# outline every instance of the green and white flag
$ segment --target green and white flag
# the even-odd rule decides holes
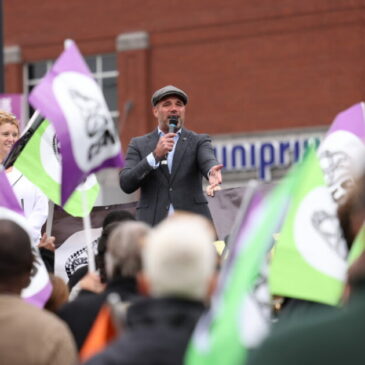
[[[48,197],[51,201],[60,206],[61,198],[61,169],[60,156],[58,152],[58,143],[53,126],[46,120],[37,129],[16,160],[14,166],[20,171]],[[93,207],[99,192],[100,188],[95,175],[90,175],[86,181],[76,189],[63,207],[66,212],[75,217],[82,217],[88,215]],[[87,207],[84,212],[83,203],[83,195],[86,192]]]
[[[248,201],[247,205],[242,206],[244,214],[237,215],[238,230],[229,246],[229,255],[221,271],[217,290],[214,294],[210,310],[199,321],[187,350],[184,364],[189,365],[211,365],[244,364],[248,349],[257,346],[266,335],[270,325],[271,304],[270,295],[267,285],[265,269],[268,253],[274,241],[274,236],[280,229],[290,203],[293,189],[298,183],[295,174],[291,173],[271,191],[261,198],[254,193]]]
[[[326,185],[323,174],[315,150],[310,150],[298,174],[300,183],[297,188],[293,197],[293,202],[275,248],[269,272],[269,284],[272,294],[334,305],[338,304],[342,293],[347,267],[347,248],[342,236],[337,214],[337,206],[332,198]]]

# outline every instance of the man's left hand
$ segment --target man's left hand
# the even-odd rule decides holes
[[[219,164],[212,167],[209,172],[209,183],[213,188],[221,184],[222,183],[222,179],[221,170],[222,169],[224,165],[223,164]]]

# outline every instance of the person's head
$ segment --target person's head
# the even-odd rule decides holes
[[[3,161],[8,154],[11,148],[16,141],[19,137],[19,122],[13,114],[0,110],[0,162]]]
[[[116,210],[109,212],[106,216],[103,221],[102,227],[103,229],[109,224],[113,222],[120,222],[132,220],[134,221],[136,220],[133,214],[126,210]]]
[[[19,294],[23,288],[27,287],[30,281],[30,276],[33,264],[33,256],[31,246],[31,239],[28,233],[17,223],[11,220],[5,219],[0,219],[0,293],[8,293]]]
[[[140,277],[141,285],[151,297],[178,297],[202,301],[208,299],[215,277],[216,253],[212,243],[215,239],[215,232],[209,220],[202,216],[190,213],[177,213],[167,218],[153,229],[146,239],[142,255],[142,273]]]
[[[146,224],[142,222],[135,222],[132,221],[121,223],[112,231],[107,243],[107,250],[105,257],[106,272],[109,279],[117,277],[123,277],[136,278],[137,273],[141,271],[141,248],[145,237],[149,232],[151,228]]]
[[[107,243],[110,236],[112,232],[115,228],[119,226],[119,222],[115,221],[108,224],[103,228],[101,236],[99,238],[97,248],[97,254],[95,258],[96,262],[96,267],[99,271],[100,277],[100,279],[102,283],[106,283],[107,281],[107,276],[105,266],[105,256],[107,249]]]
[[[135,217],[129,212],[124,210],[117,210],[115,211],[109,212],[103,220],[101,237],[99,237],[97,249],[98,249],[98,253],[96,257],[96,267],[99,269],[101,282],[105,283],[107,281],[107,277],[105,269],[105,254],[107,249],[107,245],[108,239],[111,233],[120,223],[128,221],[135,221]]]
[[[67,285],[62,278],[51,273],[49,273],[49,277],[52,285],[52,292],[50,297],[46,303],[44,308],[52,312],[56,313],[62,305],[66,303],[68,301],[69,295],[69,290]]]
[[[159,128],[166,133],[168,132],[169,120],[170,116],[178,116],[178,122],[177,129],[181,128],[184,124],[185,118],[185,107],[188,102],[188,96],[183,90],[179,89],[172,85],[168,85],[156,91],[152,96],[151,101],[153,108],[153,113],[158,121]]]

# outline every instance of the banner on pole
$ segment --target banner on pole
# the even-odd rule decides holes
[[[30,103],[35,108],[51,122],[55,129],[60,146],[60,151],[62,158],[61,199],[61,205],[64,205],[76,187],[85,180],[88,175],[101,169],[109,167],[123,167],[123,162],[121,152],[121,147],[117,131],[100,88],[94,79],[76,44],[72,42],[55,62],[51,69],[42,80],[32,91],[29,98]]]
[[[16,160],[14,166],[18,169],[52,201],[57,205],[61,205],[61,164],[58,143],[53,126],[46,120],[38,127]],[[77,187],[68,200],[63,208],[72,216],[80,217],[89,214],[94,205],[100,190],[100,187],[94,174],[91,174],[81,186]],[[87,209],[83,210],[82,197],[83,190],[86,193]]]

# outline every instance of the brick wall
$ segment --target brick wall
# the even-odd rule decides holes
[[[5,45],[20,45],[23,62],[54,58],[62,51],[64,38],[75,39],[84,55],[116,51],[116,40],[119,34],[142,30],[149,34],[149,49],[118,52],[119,78],[119,104],[121,111],[126,101],[132,101],[134,106],[122,129],[122,141],[125,148],[130,137],[146,132],[155,126],[150,109],[149,98],[155,89],[171,83],[187,91],[191,100],[188,109],[187,126],[199,132],[217,134],[324,125],[329,124],[338,112],[364,98],[365,74],[364,2],[359,0],[339,0],[335,1],[315,0],[297,1],[257,0],[187,0],[183,1],[169,0],[90,0],[67,2],[52,0],[8,0],[4,2]],[[17,92],[21,84],[21,68],[7,65],[6,88],[8,92]]]

